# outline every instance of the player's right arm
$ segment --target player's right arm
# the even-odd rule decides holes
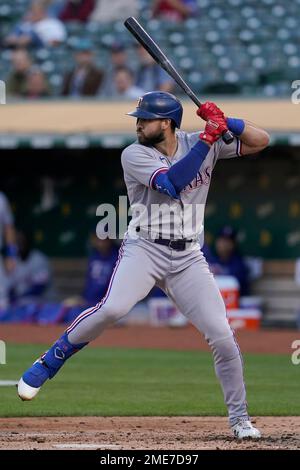
[[[177,197],[185,186],[186,187],[196,177],[199,170],[209,151],[212,144],[218,140],[227,126],[225,119],[217,117],[213,120],[209,120],[206,124],[205,130],[199,134],[199,140],[183,158],[170,167],[167,172],[159,174],[153,179],[153,188],[161,192],[161,189],[167,188],[169,194],[170,188],[175,190]]]
[[[185,187],[195,178],[199,170],[209,151],[210,147],[209,143],[199,139],[199,140],[184,157],[177,162],[172,166],[171,166],[167,172],[159,174],[154,178],[152,188],[162,192],[161,188],[174,188],[176,194],[178,199],[181,191]]]
[[[140,182],[159,192],[167,195],[175,199],[179,199],[179,195],[183,188],[187,186],[196,176],[212,145],[219,138],[226,126],[225,120],[216,118],[214,122],[210,121],[206,124],[205,131],[200,134],[199,140],[184,157],[169,168],[167,165],[161,166],[159,161],[148,154],[147,148],[140,145],[134,145],[129,147],[123,151],[121,159],[124,171],[126,170]],[[147,179],[148,175],[149,181]]]

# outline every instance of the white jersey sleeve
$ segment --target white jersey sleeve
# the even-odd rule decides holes
[[[151,149],[145,146],[137,144],[132,144],[123,151],[121,157],[121,161],[124,172],[125,178],[126,179],[130,178],[148,187],[153,188],[152,184],[155,176],[161,172],[165,172],[170,168],[165,158],[160,159],[155,155]]]
[[[218,159],[226,159],[235,158],[241,156],[241,141],[236,137],[234,137],[234,139],[232,143],[228,145],[227,145],[220,139],[217,144],[219,145],[218,155]]]
[[[186,134],[186,138],[189,144],[189,146],[190,148],[194,146],[198,141],[199,143],[199,137],[200,131],[195,131],[197,132],[191,132],[193,133]]]
[[[215,161],[219,159],[228,159],[237,157],[241,156],[241,141],[237,137],[233,137],[235,138],[231,144],[227,145],[220,139],[214,144],[213,149],[215,156],[216,156]],[[195,145],[199,139],[199,135],[200,131],[186,135],[191,146]]]

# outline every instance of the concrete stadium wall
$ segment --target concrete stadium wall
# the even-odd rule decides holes
[[[136,106],[136,102],[124,102],[120,103],[114,102],[84,101],[77,102],[63,101],[45,101],[34,103],[23,102],[7,104],[1,108],[0,133],[54,132],[59,133],[95,132],[99,133],[134,133],[134,122],[125,114]],[[274,131],[300,131],[299,107],[288,100],[248,100],[242,101],[236,100],[216,100],[227,115],[240,117],[252,121],[265,128]],[[202,123],[195,114],[195,105],[189,101],[184,101],[184,116],[182,128],[189,131],[195,130],[202,127]]]

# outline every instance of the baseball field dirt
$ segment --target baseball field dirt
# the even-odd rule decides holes
[[[203,337],[193,326],[189,325],[181,328],[138,326],[116,326],[105,330],[103,334],[90,344],[91,346],[137,348],[141,348],[179,350],[202,350],[209,351],[209,347]],[[291,347],[293,341],[300,339],[300,331],[294,330],[275,330],[237,330],[236,335],[242,352],[276,354],[291,354],[293,351]],[[28,344],[51,344],[61,335],[64,329],[63,325],[52,326],[52,325],[41,326],[28,324],[0,324],[0,338],[6,342]]]
[[[60,449],[123,450],[139,449],[146,450],[185,450],[224,449],[229,450],[240,449],[300,449],[300,417],[260,417],[253,420],[263,433],[263,438],[256,442],[237,442],[232,436],[227,424],[227,419],[218,417],[86,417],[75,418],[0,418],[0,449],[41,449],[56,450]]]
[[[263,438],[256,442],[238,442],[234,440],[228,427],[226,417],[185,417],[181,416],[173,417],[98,417],[12,417],[0,418],[0,449],[91,449],[113,450],[132,449],[176,450],[227,449],[300,449],[300,416],[281,416],[254,417],[253,421],[263,434]],[[94,346],[126,348],[153,348],[181,350],[208,350],[206,343],[192,326],[178,329],[134,326],[130,327],[117,327],[109,329],[93,344]],[[300,337],[299,331],[241,331],[236,334],[243,352],[292,355],[291,346],[292,342]],[[26,325],[1,325],[1,339],[9,343],[32,343],[51,344],[62,331],[62,326],[41,327]]]

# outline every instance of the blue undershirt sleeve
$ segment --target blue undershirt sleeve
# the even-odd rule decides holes
[[[199,140],[192,148],[187,155],[176,163],[165,173],[160,173],[154,178],[153,187],[160,192],[167,194],[171,197],[177,197],[184,187],[188,185],[197,175],[197,173],[206,157],[210,148],[205,142]]]
[[[155,177],[154,182],[154,189],[155,189],[161,193],[165,194],[175,199],[179,199],[179,195],[177,193],[175,188],[169,178],[167,172],[162,173],[162,172]]]

